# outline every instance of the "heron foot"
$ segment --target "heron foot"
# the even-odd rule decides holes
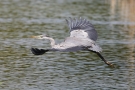
[[[106,62],[107,65],[114,68],[115,66],[115,65],[109,62]]]

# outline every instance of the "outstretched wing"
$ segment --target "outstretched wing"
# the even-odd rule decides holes
[[[83,19],[80,17],[79,19],[75,18],[75,19],[70,18],[69,20],[66,19],[68,25],[70,30],[70,37],[83,38],[88,38],[94,41],[98,40],[97,39],[97,35],[98,36],[96,31],[93,26],[88,20],[84,19]]]

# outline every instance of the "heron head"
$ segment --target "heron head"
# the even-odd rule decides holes
[[[45,39],[49,36],[43,35],[39,35],[37,36],[32,36],[32,38],[41,39]]]

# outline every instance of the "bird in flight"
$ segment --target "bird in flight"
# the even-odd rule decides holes
[[[65,39],[64,42],[62,42],[58,44],[56,44],[54,39],[45,35],[32,36],[34,37],[32,38],[42,39],[46,39],[50,40],[51,44],[51,48],[49,49],[45,49],[31,48],[31,52],[35,55],[41,55],[47,52],[52,51],[70,52],[80,51],[81,50],[86,51],[90,51],[96,53],[107,65],[112,66],[113,66],[113,64],[105,60],[103,56],[102,56],[100,52],[102,51],[102,48],[96,44],[97,36],[98,38],[97,32],[92,24],[87,20],[80,17],[81,18],[77,18],[73,19],[72,18],[66,19],[67,24],[68,24],[70,35],[70,36]]]

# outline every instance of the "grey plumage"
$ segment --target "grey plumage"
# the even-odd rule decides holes
[[[67,24],[68,24],[70,35],[70,36],[66,38],[64,42],[62,42],[59,44],[55,44],[55,42],[53,38],[49,37],[44,35],[34,36],[34,38],[43,39],[47,39],[51,41],[51,44],[52,48],[50,49],[43,49],[31,48],[32,53],[35,55],[41,55],[49,51],[59,51],[66,52],[64,51],[69,52],[78,51],[80,50],[91,51],[95,53],[107,64],[112,66],[112,64],[106,61],[100,53],[103,50],[96,44],[95,40],[96,41],[98,36],[96,31],[94,27],[88,20],[84,19],[83,20],[80,16],[79,20],[78,18],[72,19],[73,18],[66,19]]]

